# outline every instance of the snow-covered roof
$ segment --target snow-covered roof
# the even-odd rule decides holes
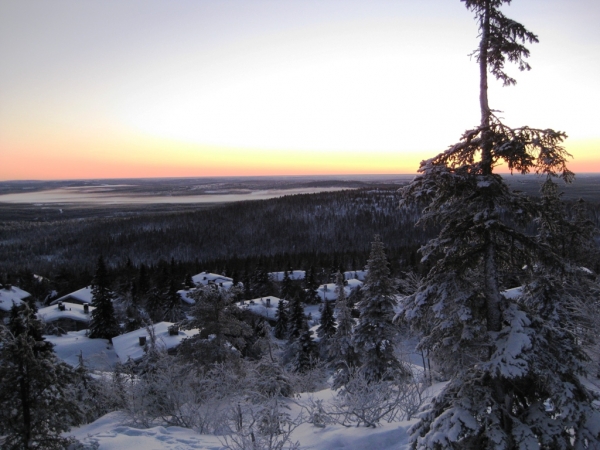
[[[77,367],[79,363],[79,354],[83,356],[86,366],[91,370],[111,370],[117,360],[117,357],[112,346],[108,343],[106,339],[91,339],[85,335],[89,330],[79,330],[81,331],[69,332],[60,336],[54,335],[45,335],[44,338],[54,344],[54,350],[57,356],[72,366]]]
[[[354,279],[358,280],[363,281],[365,280],[366,274],[369,272],[366,270],[358,270],[356,271],[348,271],[344,272],[344,276],[345,280],[350,280]]]
[[[519,287],[512,288],[501,292],[501,293],[505,298],[510,299],[514,299],[522,295],[523,293],[523,286],[519,286]]]
[[[355,271],[348,271],[344,272],[344,276],[345,280],[357,279],[358,280],[363,281],[368,271],[364,270],[359,270]],[[303,280],[305,277],[305,270],[296,270],[287,273],[292,280]],[[271,272],[269,274],[273,281],[282,282],[284,277],[284,272]]]
[[[52,301],[51,305],[57,304],[60,301],[64,302],[68,301],[72,303],[77,303],[81,304],[86,303],[92,303],[92,290],[91,286],[88,286],[68,294]]]
[[[285,301],[273,296],[262,297],[237,303],[238,307],[241,309],[250,311],[265,318],[270,319],[275,319],[278,306],[280,301],[287,302]]]
[[[58,305],[52,305],[38,310],[37,315],[42,320],[47,323],[66,318],[82,322],[89,322],[91,317],[91,312],[96,308],[91,306],[89,308],[89,313],[84,313],[84,306],[81,304],[63,302],[64,310],[60,310]]]
[[[143,336],[147,336],[147,344],[149,341],[148,331],[145,327],[137,330],[112,338],[113,347],[120,361],[124,363],[131,359],[135,361],[141,359],[144,355],[144,346],[139,345],[139,337]],[[170,322],[161,322],[153,325],[157,348],[166,349],[166,350],[177,347],[183,339],[196,335],[199,331],[198,329],[188,330],[180,330],[177,335],[170,336],[168,328],[174,324]]]
[[[289,276],[291,280],[303,280],[305,277],[305,271],[303,270],[294,270],[290,272],[288,272],[288,276]],[[271,272],[269,274],[273,281],[281,282],[284,278],[284,272]]]
[[[29,293],[15,286],[11,286],[9,289],[3,288],[5,287],[0,287],[0,310],[7,312],[12,308],[13,304],[19,305],[23,302],[21,301],[31,295]]]
[[[326,300],[330,301],[337,300],[337,296],[335,292],[336,287],[336,283],[330,283],[328,284],[320,285],[317,291],[317,296],[322,300]],[[347,296],[350,295],[351,291],[363,285],[363,282],[356,279],[348,279],[346,287],[345,285],[344,290]]]
[[[227,289],[231,288],[233,285],[233,279],[222,275],[204,272],[202,272],[193,276],[192,277],[192,281],[197,285],[206,285],[214,283]]]
[[[182,300],[183,301],[188,304],[193,305],[195,304],[195,300],[190,297],[189,296],[196,290],[193,288],[189,290],[178,290],[177,292],[180,296]]]

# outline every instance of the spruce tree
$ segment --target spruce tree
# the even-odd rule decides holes
[[[251,285],[251,290],[253,298],[265,297],[271,295],[273,289],[271,279],[269,274],[265,266],[261,263],[259,263],[254,272],[250,281]]]
[[[150,288],[150,282],[146,265],[141,263],[137,280],[137,292],[142,302],[145,301],[146,296]]]
[[[562,145],[566,134],[552,130],[527,127],[509,128],[495,115],[488,103],[488,72],[508,86],[517,82],[505,72],[505,61],[515,62],[520,70],[529,70],[527,43],[537,42],[537,37],[519,23],[505,16],[500,8],[511,0],[463,0],[467,8],[474,13],[479,26],[479,45],[474,54],[479,65],[481,121],[479,125],[463,134],[461,140],[442,153],[421,163],[420,174],[404,191],[404,200],[425,202],[420,223],[433,223],[442,228],[439,235],[422,248],[423,257],[432,267],[418,291],[407,298],[404,307],[405,318],[422,334],[420,348],[427,350],[439,369],[449,380],[443,391],[433,400],[412,431],[413,448],[510,449],[533,448],[593,448],[598,446],[600,415],[593,408],[591,395],[579,382],[584,355],[569,329],[577,326],[572,301],[578,295],[569,263],[548,243],[552,233],[551,225],[544,228],[547,237],[527,235],[523,230],[536,216],[555,224],[557,219],[530,200],[509,190],[502,178],[493,168],[504,162],[510,171],[523,174],[532,172],[571,181],[574,177],[565,164],[568,155]],[[501,293],[517,268],[527,267],[522,297],[508,298]]]
[[[178,322],[186,318],[181,305],[182,298],[177,291],[177,286],[175,281],[172,277],[169,282],[169,286],[166,297],[166,305],[165,310],[163,316],[164,320],[171,322]]]
[[[277,309],[276,314],[276,323],[274,329],[274,336],[278,339],[283,339],[287,337],[288,329],[288,315],[287,311],[286,302],[282,299],[280,299]]]
[[[301,334],[304,328],[308,328],[306,324],[307,321],[304,312],[304,307],[300,297],[296,295],[289,304],[288,329],[288,339],[292,341],[298,338]]]
[[[312,337],[312,332],[307,327],[301,331],[300,335],[292,344],[290,349],[293,356],[291,364],[292,368],[295,372],[304,373],[315,367],[318,360],[318,353],[316,344]]]
[[[310,266],[308,270],[305,273],[304,283],[306,295],[306,302],[309,304],[318,304],[320,300],[317,291],[319,285],[315,278],[316,276],[314,267]]]
[[[333,389],[338,389],[346,384],[349,380],[350,374],[358,361],[354,348],[352,340],[353,327],[355,322],[352,316],[345,293],[344,286],[344,279],[342,274],[338,272],[336,279],[336,290],[337,298],[335,310],[337,325],[335,332],[331,339],[329,349],[329,358],[331,361],[331,366],[335,371],[332,386]]]
[[[317,329],[317,336],[320,338],[319,345],[320,354],[323,359],[327,359],[329,350],[330,340],[334,334],[336,329],[332,304],[328,301],[326,299],[322,306],[319,326]]]
[[[284,272],[284,276],[282,281],[281,290],[281,298],[284,299],[289,300],[292,298],[294,291],[294,286],[292,281],[287,270]]]
[[[157,323],[164,320],[164,315],[166,303],[166,293],[168,292],[162,289],[165,287],[158,283],[152,286],[148,292],[146,302],[146,312],[153,323]]]
[[[52,349],[53,345],[42,337],[43,325],[27,305],[12,307],[8,326],[2,329],[2,338],[0,348],[0,423],[0,435],[4,436],[3,449],[11,450],[32,449],[52,449],[61,450],[67,447],[74,440],[62,436],[71,426],[78,425],[83,421],[83,415],[73,393],[74,371],[70,366],[58,360]]]
[[[195,302],[191,312],[192,318],[182,324],[187,329],[200,328],[200,334],[185,340],[183,351],[189,359],[204,359],[203,363],[222,362],[233,355],[236,349],[240,352],[244,350],[246,343],[246,339],[252,335],[252,328],[242,320],[242,313],[235,303],[235,293],[214,285],[198,287],[190,296]]]
[[[402,366],[394,354],[394,341],[397,334],[397,327],[392,323],[395,315],[394,308],[396,304],[395,290],[391,279],[383,244],[380,240],[379,236],[375,236],[367,266],[368,273],[365,279],[363,298],[358,307],[360,316],[353,335],[353,342],[360,361],[359,369],[368,381],[378,382],[387,377],[399,375],[403,372]]]
[[[320,324],[317,330],[317,335],[324,341],[328,340],[334,334],[336,329],[335,325],[335,321],[333,313],[333,309],[330,302],[326,300],[323,305],[321,315]]]
[[[113,304],[114,295],[110,288],[110,281],[103,258],[101,255],[98,260],[95,276],[92,285],[92,304],[96,308],[91,312],[90,331],[90,338],[98,338],[111,339],[119,334],[119,325],[116,319]]]
[[[188,271],[185,275],[184,279],[183,284],[184,289],[189,290],[195,287],[196,287],[191,275]]]

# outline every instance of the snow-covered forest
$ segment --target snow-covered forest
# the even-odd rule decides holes
[[[529,70],[527,46],[537,42],[537,35],[504,14],[505,0],[462,0],[478,26],[480,40],[472,57],[479,67],[481,121],[444,152],[423,161],[414,180],[400,189],[370,189],[291,197],[161,216],[89,221],[64,229],[62,223],[7,225],[0,292],[1,332],[0,359],[0,442],[5,449],[99,449],[136,448],[270,449],[600,449],[600,259],[596,207],[581,201],[563,202],[560,186],[573,181],[561,130],[506,125],[488,102],[488,82],[517,83],[504,67],[513,62],[519,70]],[[510,188],[496,170],[503,163],[516,175],[538,174],[541,187],[539,196],[529,196]]]

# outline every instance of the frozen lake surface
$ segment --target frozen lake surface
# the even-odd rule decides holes
[[[31,192],[23,192],[0,195],[0,203],[29,204],[72,204],[76,203],[95,204],[168,204],[217,203],[251,200],[264,200],[288,195],[338,191],[348,187],[309,187],[286,189],[249,190],[242,193],[214,193],[186,195],[160,195],[134,194],[125,192],[121,193],[114,192],[108,187],[96,187],[62,188]]]

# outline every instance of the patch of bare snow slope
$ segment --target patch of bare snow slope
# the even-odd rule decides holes
[[[120,412],[111,412],[92,423],[72,430],[68,435],[72,435],[84,444],[99,443],[99,450],[184,450],[188,449],[211,450],[217,450],[223,447],[217,436],[199,434],[189,429],[177,427],[164,427],[160,426],[144,429],[122,425],[125,419]]]
[[[182,450],[187,449],[210,450],[223,450],[224,436],[202,435],[188,428],[159,426],[145,429],[141,429],[126,425],[127,419],[123,413],[111,412],[92,423],[74,429],[64,435],[72,435],[84,444],[90,445],[97,442],[100,450]],[[404,450],[410,449],[408,431],[412,425],[416,423],[416,419],[404,422],[382,423],[376,428],[356,427],[345,427],[341,425],[328,425],[323,428],[317,427],[310,423],[304,423],[293,431],[292,442],[299,442],[301,450]],[[297,399],[288,399],[289,413],[293,419],[302,412],[302,406],[307,406],[310,401],[320,400],[327,402],[335,396],[335,392],[330,389],[325,389],[317,392],[301,394]],[[446,382],[433,384],[427,391],[426,396],[432,398],[438,395],[447,383]]]
[[[74,429],[64,435],[72,435],[85,444],[99,443],[99,450],[181,450],[186,449],[223,450],[224,436],[202,435],[190,429],[178,427],[167,427],[159,426],[146,429],[141,429],[126,425],[127,419],[121,412],[111,412],[90,424]],[[417,421],[413,420],[404,422],[382,423],[376,428],[356,427],[345,427],[341,425],[328,425],[323,428],[317,427],[310,423],[304,423],[293,431],[292,442],[300,442],[300,450],[406,450],[410,449],[408,430]],[[317,392],[301,394],[297,399],[288,399],[289,413],[293,419],[302,412],[302,407],[315,400],[330,401],[336,394],[329,388]],[[445,383],[439,383],[429,388],[429,397],[439,394]]]
[[[302,424],[293,435],[293,439],[298,440],[303,450],[361,450],[365,449],[372,450],[406,450],[410,448],[408,441],[408,430],[416,421],[400,422],[380,425],[376,428],[354,427],[344,427],[340,425],[329,425],[322,429],[309,424]]]

